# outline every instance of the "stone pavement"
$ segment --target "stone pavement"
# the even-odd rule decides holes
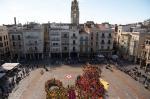
[[[45,83],[48,80],[55,77],[55,78],[60,80],[62,81],[64,86],[67,86],[69,83],[70,85],[74,84],[77,75],[83,74],[82,73],[82,68],[79,66],[72,66],[62,65],[64,66],[59,66],[55,67],[55,66],[49,68],[49,71],[47,72],[43,69],[38,69],[31,72],[30,75],[21,81],[16,89],[10,94],[9,99],[46,99],[46,94],[44,89]],[[149,99],[150,95],[150,91],[146,90],[142,85],[131,78],[131,77],[120,71],[115,69],[114,68],[112,73],[110,70],[103,68],[102,71],[102,79],[106,80],[110,85],[109,89],[106,96],[106,99]],[[68,80],[65,76],[69,74],[72,75],[72,78]],[[42,70],[43,70],[44,70],[44,74],[42,76],[40,72]]]

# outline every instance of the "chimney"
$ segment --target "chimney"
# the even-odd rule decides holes
[[[16,17],[14,17],[14,23],[16,26]]]

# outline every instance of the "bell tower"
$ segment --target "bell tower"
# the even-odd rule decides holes
[[[71,9],[71,23],[74,25],[78,26],[79,24],[79,12],[78,1],[77,0],[73,0],[72,2]]]

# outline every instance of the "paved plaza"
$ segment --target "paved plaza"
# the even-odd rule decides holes
[[[82,67],[78,65],[70,65],[72,66],[66,65],[61,65],[59,66],[50,66],[48,67],[49,71],[46,72],[45,69],[41,68],[35,70],[30,73],[30,75],[22,80],[21,81],[17,87],[16,85],[16,87],[11,94],[10,93],[9,99],[46,99],[46,95],[44,87],[46,81],[52,78],[54,78],[58,79],[62,81],[64,86],[71,85],[73,85],[77,76],[81,74],[82,74]],[[108,91],[106,95],[106,99],[149,99],[150,95],[150,91],[146,90],[141,84],[133,79],[129,76],[122,72],[118,70],[114,67],[113,70],[113,72],[108,69],[105,68],[104,65],[98,65],[101,67],[102,71],[102,79],[106,80],[109,84],[110,85]],[[67,75],[71,75],[72,77],[71,79],[67,79],[66,76]],[[41,70],[45,71],[43,75],[41,75]]]

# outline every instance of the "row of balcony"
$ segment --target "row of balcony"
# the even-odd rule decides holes
[[[106,38],[113,38],[112,37],[112,36],[107,36]],[[106,37],[105,36],[101,36],[101,38],[105,38]]]
[[[63,43],[62,46],[69,46],[69,44],[70,43]],[[60,47],[60,45],[52,45],[50,46],[56,47]],[[77,46],[77,44],[70,44],[71,45]]]
[[[71,36],[71,39],[77,39],[77,36]]]

